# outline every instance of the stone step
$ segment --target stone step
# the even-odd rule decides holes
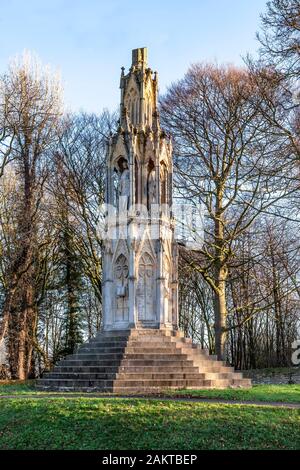
[[[117,367],[121,364],[119,360],[100,360],[102,361],[96,360],[83,360],[78,358],[76,359],[72,359],[64,360],[64,362],[60,365],[67,366],[71,366],[75,367],[80,366],[78,367],[87,366],[101,366],[105,367],[109,366],[113,367]]]
[[[137,395],[162,392],[160,391],[165,390],[179,390],[178,386],[169,386],[165,388],[162,388],[158,386],[145,386],[143,387],[139,385],[138,387],[134,386],[129,387],[122,387],[114,385],[113,389],[113,393],[117,394],[128,395]],[[207,382],[198,386],[193,385],[192,390],[213,389],[211,388],[217,389],[221,389],[229,387],[230,388],[247,388],[251,387],[251,382],[250,384],[246,383],[238,384],[234,383],[234,381],[226,381],[226,385],[220,384],[212,386],[210,381]],[[184,387],[185,391],[189,389],[188,387]]]
[[[184,364],[174,366],[170,366],[167,364],[164,366],[156,367],[158,366],[126,366],[114,367],[108,366],[104,367],[98,366],[65,366],[59,365],[54,368],[53,372],[72,373],[77,371],[80,373],[109,373],[113,374],[119,371],[123,373],[125,371],[129,373],[162,373],[199,373],[199,368],[191,366],[187,366],[185,362]]]
[[[121,365],[118,369],[120,373],[126,373],[130,374],[135,373],[144,373],[142,372],[149,373],[174,373],[178,372],[183,373],[199,373],[199,369],[191,365],[187,365],[185,362],[180,364],[177,363],[174,367],[167,364],[163,366],[125,366]]]
[[[114,345],[125,344],[129,341],[129,337],[119,337],[121,338],[113,337],[103,337],[103,338],[96,336],[96,337],[87,342],[81,344],[81,346],[84,346],[86,344],[97,344],[104,345],[102,344],[109,345]]]
[[[199,351],[190,349],[192,350],[183,349],[180,353],[187,356],[189,360],[193,360],[198,361],[202,363],[207,362],[207,363],[214,362],[221,362],[223,361],[218,361],[216,357],[214,356],[207,355]],[[221,364],[224,365],[225,365],[225,363]]]
[[[125,350],[126,346],[127,345],[121,346],[103,346],[105,345],[98,346],[90,345],[90,344],[83,347],[76,351],[77,354],[86,353],[95,353],[99,352],[104,353],[121,353]]]
[[[130,395],[137,396],[141,396],[160,393],[163,391],[176,390],[180,390],[179,386],[173,386],[164,387],[156,386],[143,386],[145,387],[139,386],[126,387],[114,386],[113,388],[113,392],[111,392],[117,396],[120,395],[132,396]],[[193,387],[194,390],[199,389],[199,390],[204,389],[209,389],[212,387],[201,385],[203,386],[197,387]],[[185,386],[183,389],[186,390]],[[84,390],[87,391],[89,390]]]
[[[78,379],[54,379],[48,378],[50,379],[41,379],[38,385],[43,386],[66,387],[77,387],[75,386],[81,387],[92,388],[96,387],[100,390],[104,388],[113,390],[112,389],[114,381],[112,380],[96,380],[82,379],[84,380]]]
[[[191,360],[197,365],[199,364],[200,366],[204,364],[210,365],[211,366],[215,365],[224,367],[228,367],[233,370],[235,369],[230,366],[229,366],[223,361],[218,360],[213,358],[212,356],[197,355],[191,355],[187,354],[187,355],[190,361]]]
[[[67,379],[92,380],[111,380],[115,379],[128,380],[175,380],[198,379],[204,379],[208,378],[203,372],[202,374],[196,373],[184,373],[186,372],[178,373],[170,373],[166,372],[154,373],[119,373],[115,374],[107,373],[76,372],[75,372],[53,372],[48,375],[46,380],[53,379],[63,380]],[[218,378],[217,374],[212,378]],[[226,377],[220,377],[223,378],[228,378]]]
[[[205,386],[208,386],[212,388],[225,388],[233,386],[239,386],[243,381],[243,379],[238,379],[236,380],[232,378],[227,378],[229,379],[224,378],[224,379],[219,378],[217,379],[206,379],[205,382]]]
[[[171,342],[172,342],[180,344],[193,344],[191,338],[183,337],[178,337],[174,336],[176,337],[169,337]]]
[[[136,346],[129,343],[129,345],[125,348],[125,352],[128,353],[135,353],[150,354],[154,353],[165,354],[172,353],[181,354],[181,351],[172,344],[165,345],[161,344],[156,347],[150,346],[148,344],[144,345],[140,344]]]
[[[210,382],[203,379],[167,379],[141,379],[140,380],[136,379],[116,379],[114,382],[114,386],[119,387],[144,387],[151,386],[155,387],[155,386],[163,388],[174,387],[181,388],[197,386],[205,385],[206,382]]]
[[[160,342],[164,342],[173,343],[174,342],[183,340],[185,343],[187,339],[180,336],[160,335],[159,334],[155,335],[146,334],[144,335],[131,335],[128,339],[128,341],[150,342],[153,343]],[[191,341],[187,341],[187,345],[189,342]]]
[[[110,374],[115,374],[118,372],[119,368],[117,367],[113,367],[109,366],[105,367],[96,366],[77,366],[73,367],[63,366],[59,365],[54,368],[53,372],[58,373],[89,373]]]
[[[99,373],[83,372],[79,372],[75,371],[77,372],[52,372],[48,374],[47,378],[44,379],[47,380],[52,379],[59,380],[63,380],[67,379],[78,380],[76,379],[83,380],[111,380],[115,379],[116,375],[116,373]]]
[[[226,366],[220,362],[207,361],[206,359],[194,361],[184,355],[161,355],[159,358],[159,355],[143,355],[146,357],[136,357],[139,355],[131,355],[124,355],[121,365],[133,365],[148,366],[152,365],[154,366],[169,365],[173,365],[181,363],[184,365],[197,367],[199,369],[206,369],[222,371],[234,371],[233,367]]]
[[[245,378],[240,379],[238,378],[233,378],[233,385],[237,387],[243,387],[250,388],[252,385],[251,379]]]
[[[145,344],[151,344],[155,345],[164,344],[172,344],[176,343],[176,341],[172,341],[170,337],[163,336],[159,337],[160,336],[150,337],[143,336],[145,337],[131,337],[128,339],[128,343]],[[189,343],[185,343],[183,344],[187,344]]]
[[[194,379],[206,379],[210,380],[229,379],[243,379],[242,374],[234,374],[230,372],[228,373],[220,372],[222,373],[217,372],[213,373],[214,372],[205,373],[207,372],[186,372],[184,371],[175,373],[165,372],[127,372],[119,372],[115,375],[117,379],[146,379],[160,379],[164,378],[169,380],[170,379],[187,379],[185,378]]]
[[[226,380],[218,380],[192,379],[143,379],[139,380],[133,379],[120,379],[112,380],[84,378],[67,378],[63,377],[61,378],[55,378],[41,379],[39,384],[43,386],[52,384],[59,387],[62,386],[74,386],[76,385],[86,387],[93,387],[106,388],[113,387],[113,385],[120,387],[145,387],[156,386],[165,388],[172,387],[182,388],[187,387],[211,385],[213,383],[224,383]]]
[[[214,359],[218,356],[210,355],[209,356],[208,350],[202,349],[197,345],[190,344],[190,345],[174,343],[171,344],[176,344],[176,348],[181,350],[184,353],[188,354],[199,355],[203,356],[207,358],[214,358]]]
[[[97,333],[95,337],[113,337],[111,336],[122,337],[128,336],[130,335],[132,330],[128,329],[123,330],[119,330],[115,329],[115,330],[104,331],[102,330]]]
[[[73,355],[67,357],[67,360],[71,359],[71,358],[75,360],[77,359],[84,360],[95,360],[99,361],[106,360],[117,360],[121,359],[124,355],[122,352],[114,353],[105,353],[99,352],[93,353],[82,351],[84,352],[77,353]]]
[[[160,330],[156,329],[158,330],[153,329],[153,330],[142,329],[140,330],[132,330],[129,336],[129,340],[137,338],[141,340],[145,338],[145,340],[150,339],[148,340],[156,339],[156,340],[160,338],[160,339],[164,337],[171,336],[165,334]]]
[[[195,367],[197,367],[200,372],[211,372],[216,373],[214,372],[223,373],[234,373],[234,369],[230,367],[217,365],[212,363],[213,364],[207,364],[207,363],[199,365],[194,364],[193,361],[191,361]]]
[[[95,337],[97,338],[94,338],[87,343],[83,343],[82,346],[86,345],[84,344],[103,345],[112,345],[127,344],[128,340],[128,337],[116,338],[118,337],[99,338]]]
[[[241,373],[230,372],[208,372],[208,371],[203,374],[205,374],[205,378],[209,380],[217,380],[230,379],[230,380],[235,378],[237,379],[241,379],[243,378]]]
[[[118,393],[115,394],[112,387],[105,387],[101,388],[97,387],[89,387],[79,386],[78,384],[65,386],[57,386],[53,384],[41,386],[42,385],[37,384],[35,388],[39,391],[49,392],[52,391],[68,393],[68,392],[73,393],[71,392],[93,393],[103,393],[114,394],[117,396],[121,394],[121,392],[117,394]]]
[[[38,381],[37,388],[41,390],[84,391],[95,391],[121,393],[138,393],[182,388],[189,389],[238,387],[246,387],[251,386],[251,381],[243,378],[242,373],[235,373],[233,368],[228,366],[223,362],[210,355],[207,349],[201,349],[199,345],[193,344],[190,338],[185,338],[181,331],[144,329],[123,330],[99,333],[95,338],[80,346],[74,355],[70,355],[59,363],[52,372],[44,374],[43,378]]]
[[[223,379],[213,380],[201,379],[179,380],[124,380],[122,381],[118,379],[114,381],[108,380],[93,380],[55,379],[41,379],[37,386],[38,389],[43,390],[49,389],[54,390],[76,390],[89,391],[98,390],[103,392],[128,393],[147,391],[154,391],[166,389],[178,389],[182,388],[189,389],[223,388],[228,387],[237,388],[242,387],[244,388],[251,387],[251,379]]]
[[[127,353],[126,350],[122,358],[133,360],[133,359],[140,360],[146,359],[147,360],[151,359],[152,360],[161,360],[165,359],[170,360],[187,360],[187,355],[178,352],[178,350],[174,350],[176,351],[170,351],[166,354],[165,352],[161,352],[153,351],[145,353]]]
[[[161,359],[129,359],[131,358],[122,359],[120,366],[158,366],[156,367],[165,366],[172,366],[176,367],[176,365],[186,365],[191,366],[193,365],[191,361],[190,362],[185,359],[183,359],[180,357],[176,359],[168,358],[169,357],[164,357]]]
[[[153,337],[154,336],[159,336],[180,337],[184,337],[184,333],[183,332],[179,330],[165,329],[159,329],[143,328],[137,329],[139,328],[130,330],[130,337],[134,337],[136,336],[140,337],[147,336]]]
[[[162,355],[160,358],[151,358],[138,359],[131,356],[123,357],[119,360],[113,359],[88,358],[80,356],[70,359],[66,359],[60,362],[60,366],[67,367],[100,367],[105,368],[110,367],[114,368],[120,366],[124,367],[126,366],[139,367],[151,366],[156,367],[186,367],[184,366],[193,367],[197,367],[198,370],[205,371],[209,370],[223,372],[235,371],[232,367],[225,366],[221,363],[204,361],[197,361],[197,363],[187,359],[180,355],[175,357]]]
[[[208,349],[204,349],[199,346],[201,345],[190,343],[185,343],[177,341],[171,341],[171,343],[173,346],[174,344],[176,348],[183,349],[192,350],[196,350],[202,353],[202,354],[209,355],[209,353]]]
[[[141,353],[126,352],[122,353],[96,353],[82,352],[71,355],[66,358],[66,361],[73,360],[81,360],[88,361],[86,360],[96,361],[103,362],[101,361],[111,360],[113,361],[122,359],[139,360],[166,360],[175,360],[179,359],[184,360],[188,360],[188,356],[177,351],[176,349],[175,351],[161,352],[154,351]],[[201,361],[205,363],[205,358]]]
[[[158,344],[158,346],[154,348],[153,346],[148,344],[144,345],[140,344],[137,346],[129,344],[128,346],[120,347],[106,347],[102,346],[96,347],[89,345],[79,349],[75,354],[78,355],[90,353],[88,354],[115,354],[115,353],[119,354],[124,352],[129,353],[159,353],[163,354],[172,353],[181,354],[183,351],[176,347],[174,343],[169,345]],[[196,348],[190,351],[196,351],[198,350]],[[186,349],[187,353],[191,350],[187,350]],[[206,355],[203,356],[207,357]]]

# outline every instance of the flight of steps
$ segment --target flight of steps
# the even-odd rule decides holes
[[[151,392],[157,392],[168,389],[191,389],[241,387],[251,387],[251,380],[243,378],[242,374],[235,371],[198,346],[194,344],[179,331],[152,329],[134,329],[124,331],[102,332],[89,342],[82,345],[75,354],[68,356],[57,365],[52,372],[45,373],[43,377],[37,381],[37,389],[42,390],[81,391],[97,391],[124,394]]]

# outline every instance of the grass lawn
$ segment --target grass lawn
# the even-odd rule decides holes
[[[111,398],[44,398],[37,399],[0,399],[0,449],[73,449],[126,450],[130,449],[163,450],[234,449],[300,449],[300,410],[269,407],[262,407],[255,405],[225,405],[189,402]]]
[[[192,390],[194,391],[187,390],[169,391],[167,395],[174,396],[182,396],[221,399],[242,401],[273,402],[300,403],[300,384],[295,385],[255,385],[249,389],[229,389],[219,390],[215,389],[211,390]]]
[[[300,403],[300,384],[295,385],[255,385],[250,389],[200,390],[187,390],[167,391],[159,396],[179,396],[206,398],[223,399],[242,401],[275,402]],[[46,392],[37,392],[34,387],[34,381],[20,382],[0,382],[0,395],[29,395],[44,395]],[[60,395],[62,393],[47,392],[56,395]]]
[[[1,381],[0,379],[0,395],[13,395],[26,394],[30,393],[31,394],[36,392],[35,389],[34,385],[35,381],[31,380],[25,381],[11,380],[13,381]]]

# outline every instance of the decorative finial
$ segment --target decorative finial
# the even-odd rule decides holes
[[[120,88],[123,88],[124,86],[124,72],[125,68],[123,65],[121,68],[120,86]]]
[[[132,50],[132,66],[136,66],[141,67],[141,66],[145,68],[147,67],[147,60],[148,52],[146,47],[142,48],[140,48]]]

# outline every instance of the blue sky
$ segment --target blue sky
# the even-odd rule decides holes
[[[68,109],[76,111],[82,109],[89,111],[98,112],[105,107],[112,109],[117,108],[119,100],[119,75],[121,66],[130,67],[131,49],[148,46],[149,66],[159,72],[160,91],[164,92],[168,84],[182,77],[191,63],[199,61],[208,61],[241,64],[243,55],[249,52],[255,53],[257,46],[255,35],[260,23],[259,15],[265,10],[267,0],[122,0],[0,0],[0,72],[5,71],[9,59],[26,49],[36,52],[43,62],[60,71],[65,89],[65,101]]]

